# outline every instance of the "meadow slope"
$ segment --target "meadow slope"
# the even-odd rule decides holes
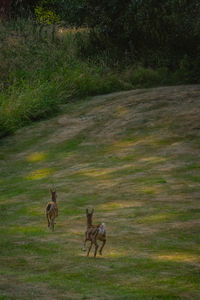
[[[200,201],[199,197],[200,181],[200,85],[194,85],[136,90],[97,97],[63,106],[63,113],[55,117],[18,130],[16,134],[0,140],[0,300],[25,299],[110,299],[200,299]],[[107,230],[107,243],[102,257],[87,257],[81,250],[86,221],[85,209],[95,207],[94,223],[105,222]],[[45,216],[45,206],[50,197],[49,188],[56,185],[58,192],[59,215],[54,234],[47,227]]]

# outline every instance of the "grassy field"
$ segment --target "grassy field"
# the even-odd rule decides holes
[[[200,179],[200,126],[199,122],[200,108],[200,89],[197,85],[138,90],[96,97],[73,104],[63,105],[63,114],[18,130],[16,134],[0,140],[0,300],[25,299],[194,299],[200,299],[200,203],[199,199]],[[94,223],[105,222],[107,230],[107,243],[102,257],[85,257],[86,253],[81,251],[86,221],[85,208],[95,208]],[[49,187],[57,186],[58,195],[59,215],[54,233],[49,231],[45,217],[45,206],[50,198]]]

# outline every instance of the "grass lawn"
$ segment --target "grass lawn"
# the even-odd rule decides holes
[[[200,201],[199,197],[200,183],[200,89],[197,85],[138,90],[97,97],[63,106],[63,114],[21,129],[13,136],[0,140],[0,300],[25,299],[185,299],[200,299]],[[93,258],[93,249],[89,258],[81,250],[86,223],[85,208],[95,208],[94,223],[105,222],[107,230],[107,240],[102,257]],[[45,215],[45,207],[50,198],[49,187],[57,186],[59,213],[53,233],[48,230]]]

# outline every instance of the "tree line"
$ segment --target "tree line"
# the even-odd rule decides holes
[[[187,76],[193,76],[195,82],[199,80],[199,74],[200,58],[199,54],[200,36],[200,0],[123,0],[52,0],[1,0],[0,15],[1,19],[15,18],[20,16],[25,17],[32,17],[36,22],[50,24],[54,23],[58,24],[61,23],[67,26],[87,26],[91,31],[91,39],[94,51],[98,51],[111,50],[112,54],[114,48],[117,55],[123,54],[132,59],[139,60],[144,66],[157,67],[165,66],[173,70],[181,65],[183,72],[187,69]]]

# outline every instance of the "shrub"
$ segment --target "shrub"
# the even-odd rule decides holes
[[[160,85],[170,84],[170,75],[167,69],[168,68],[162,68],[154,70],[150,68],[145,68],[141,66],[137,67],[137,66],[129,68],[124,72],[124,80],[128,81],[135,87],[151,87],[155,86]]]

